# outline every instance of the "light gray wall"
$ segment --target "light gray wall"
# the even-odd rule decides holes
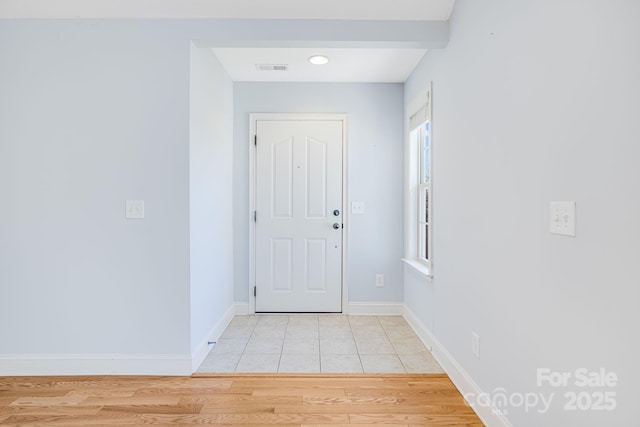
[[[404,87],[407,103],[424,92],[428,81],[433,79],[434,282],[421,281],[408,267],[405,272],[405,302],[486,393],[502,386],[508,392],[556,393],[548,415],[507,406],[508,418],[514,426],[631,426],[638,420],[638,350],[636,325],[640,324],[638,276],[635,267],[640,256],[640,203],[637,196],[640,179],[640,127],[638,101],[640,97],[639,2],[622,1],[542,1],[530,2],[457,0],[451,24],[451,41],[446,50],[429,52]],[[536,368],[573,372],[578,368],[613,371],[620,377],[616,388],[584,388],[573,387],[574,376],[566,388],[536,387]],[[564,411],[565,392],[613,391],[618,394],[615,411]],[[575,238],[549,234],[549,201],[574,199],[577,204],[577,234]],[[471,331],[481,336],[481,356],[478,361],[471,353]]]
[[[212,328],[233,304],[233,166],[231,161],[233,154],[233,83],[220,63],[209,48],[198,48],[192,45],[191,49],[190,80],[190,246],[191,349],[192,355],[199,345],[205,345]]]
[[[235,126],[234,131],[234,206],[236,219],[234,223],[235,287],[235,300],[241,302],[248,302],[249,188],[249,113],[348,113],[348,200],[365,201],[365,215],[351,215],[346,232],[348,236],[348,278],[350,302],[398,302],[402,300],[402,200],[402,169],[403,155],[402,132],[403,90],[400,84],[261,83],[245,83],[235,82],[234,87]],[[375,288],[375,273],[385,274],[385,288]]]
[[[137,25],[54,21],[0,22],[0,193],[2,197],[0,223],[0,353],[19,354],[189,354],[189,49],[185,41]],[[144,199],[147,216],[142,220],[125,220],[125,199]]]
[[[201,164],[191,172],[189,153],[200,150],[217,165],[230,154],[228,145],[202,146],[194,139],[190,148],[190,42],[199,46],[300,46],[408,47],[425,48],[443,46],[448,38],[448,23],[421,23],[329,21],[204,20],[5,20],[0,21],[0,213],[0,355],[76,354],[179,355],[177,364],[186,359],[192,347],[206,329],[220,307],[227,303],[230,290],[222,285],[232,277],[227,267],[212,279],[213,267],[206,265],[207,253],[214,250],[220,261],[230,258],[228,234],[224,231],[215,245],[200,240],[191,242],[204,222],[204,213],[190,211],[189,191],[194,191],[193,204],[211,211],[210,195],[228,199],[229,182],[221,182],[219,188],[209,189],[199,179],[228,177],[230,160],[214,172]],[[147,217],[141,221],[124,219],[125,199],[145,199]],[[213,102],[217,108],[230,101],[228,84],[222,84],[220,97]],[[216,297],[210,314],[204,308],[213,290],[206,285],[214,283]],[[389,287],[382,298],[400,299],[395,287]],[[227,139],[227,127],[208,130]],[[207,235],[220,231],[215,224],[201,230]],[[225,109],[218,125],[229,119]],[[222,210],[221,219],[228,219],[228,210]]]

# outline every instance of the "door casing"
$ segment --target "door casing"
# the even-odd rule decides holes
[[[315,114],[293,113],[250,113],[249,145],[250,143],[249,167],[250,174],[249,181],[249,210],[248,214],[249,224],[249,299],[248,314],[254,314],[256,309],[256,300],[254,294],[254,288],[256,284],[255,268],[256,254],[255,242],[256,230],[256,224],[254,220],[254,212],[256,208],[256,147],[255,143],[256,133],[256,122],[272,120],[283,121],[292,120],[323,121],[327,120],[342,121],[343,135],[342,189],[343,223],[342,254],[342,313],[346,315],[348,304],[348,272],[347,268],[348,226],[350,215],[348,207],[348,165],[347,114]]]

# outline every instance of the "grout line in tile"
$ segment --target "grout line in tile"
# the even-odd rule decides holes
[[[317,321],[315,325],[311,330],[315,329],[318,337],[317,340],[319,352],[318,356],[320,365],[320,372],[322,372],[323,365],[322,362],[322,355],[320,347],[320,343],[321,339],[320,334],[320,317],[317,317]],[[385,338],[390,342],[392,342],[389,333],[377,316],[366,316],[375,319],[375,322],[360,324],[359,326],[376,325],[382,327]],[[234,371],[238,366],[245,353],[249,340],[255,337],[255,331],[259,322],[259,318],[252,326],[251,333],[242,351],[241,356],[235,366]],[[355,318],[345,315],[349,329],[352,338],[356,341],[354,333],[354,326],[358,326],[354,324]],[[286,338],[286,332],[285,337],[280,348],[277,371],[275,372],[280,372],[280,368],[282,360]],[[362,355],[356,343],[356,353],[353,355],[357,355],[362,369],[364,372],[364,365],[362,359]],[[394,354],[400,361],[405,371],[407,371],[405,364],[400,357],[396,348],[392,346],[394,350]],[[285,332],[291,323],[292,315],[286,315],[286,323],[284,324]],[[425,349],[428,353],[430,351],[425,345]],[[324,337],[327,339],[338,338],[332,337]]]

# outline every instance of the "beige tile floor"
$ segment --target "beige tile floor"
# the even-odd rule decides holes
[[[442,373],[442,369],[402,316],[294,315],[252,315],[248,316],[235,316],[197,371],[203,373],[222,372],[283,373]]]

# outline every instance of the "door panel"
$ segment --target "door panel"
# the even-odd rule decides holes
[[[327,242],[325,239],[305,239],[305,283],[307,291],[319,291],[321,292],[326,291],[326,278],[327,258],[326,256],[327,250],[326,246]]]
[[[292,192],[293,188],[293,142],[292,138],[288,138],[273,144],[272,150],[271,164],[271,169],[273,173],[272,184],[272,190],[273,194],[272,201],[272,218],[292,218],[293,200]]]
[[[307,209],[306,214],[306,218],[314,218],[318,219],[325,218],[327,213],[326,203],[327,197],[326,177],[327,161],[327,143],[309,138],[307,141],[307,168],[306,181],[307,179],[306,204]]]
[[[284,291],[289,293],[292,289],[293,267],[293,243],[292,239],[282,238],[272,238],[271,241],[271,262],[272,266],[271,271],[272,275],[271,282],[273,292]]]
[[[342,306],[342,121],[259,120],[256,124],[257,139],[256,172],[256,311],[261,312],[342,312]],[[338,216],[333,215],[334,209],[340,212]],[[332,226],[338,224],[337,230]]]

